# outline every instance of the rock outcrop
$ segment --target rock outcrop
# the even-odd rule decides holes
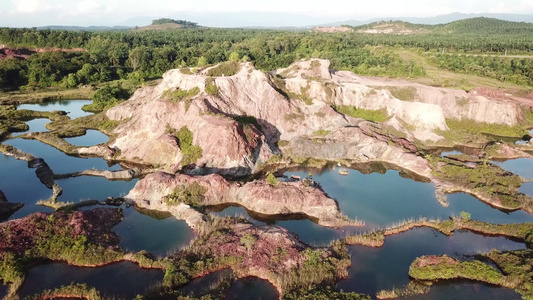
[[[125,122],[114,131],[118,137],[107,145],[117,151],[116,155],[118,159],[154,165],[166,171],[175,172],[184,165],[184,149],[175,133],[185,127],[192,133],[192,145],[202,148],[201,155],[191,166],[204,171],[190,172],[194,174],[213,173],[238,176],[252,174],[274,154],[279,153],[276,144],[279,140],[291,140],[310,135],[319,130],[333,131],[358,126],[363,120],[343,115],[333,109],[332,105],[342,104],[328,98],[322,81],[331,81],[332,85],[338,85],[329,69],[329,62],[320,60],[298,62],[287,72],[285,81],[253,68],[249,63],[241,64],[240,71],[233,76],[207,77],[208,69],[190,76],[179,70],[168,71],[159,85],[138,90],[131,99],[107,111],[108,119]],[[428,104],[404,102],[389,97],[390,101],[382,105],[393,107],[397,115],[404,118],[389,122],[428,123],[427,130],[446,129],[443,114]],[[353,89],[334,91],[340,100],[343,94],[354,93]],[[392,152],[404,150],[393,145],[383,145],[378,141],[381,147],[390,147]],[[432,113],[412,115],[413,111],[437,111]],[[359,105],[348,97],[345,104]],[[380,158],[378,153],[374,160],[388,161],[386,157]],[[179,97],[171,96],[177,90]],[[415,110],[411,106],[421,106]],[[373,143],[371,138],[365,142]]]
[[[165,197],[171,195],[176,188],[184,190],[193,184],[197,184],[204,189],[201,197],[195,198],[195,205],[202,206],[211,206],[230,203],[240,205],[251,211],[265,215],[304,215],[315,221],[322,226],[334,227],[363,225],[362,222],[350,220],[341,214],[337,203],[318,188],[307,186],[302,182],[278,182],[272,185],[263,180],[256,181],[243,184],[229,183],[219,175],[210,175],[198,177],[186,175],[172,175],[164,173],[153,173],[140,180],[124,199],[133,201],[142,208],[170,211],[178,218],[185,219],[191,227],[197,228],[202,221],[201,216],[194,213],[185,212],[186,204],[179,202],[185,202],[189,199],[178,199],[179,201],[171,203]]]
[[[131,99],[107,111],[109,119],[124,122],[115,131],[117,138],[107,145],[116,150],[117,159],[154,165],[166,171],[175,172],[187,164],[191,174],[219,173],[224,175],[243,176],[256,172],[272,155],[279,154],[276,144],[279,140],[302,141],[318,132],[330,132],[329,143],[341,143],[336,155],[328,155],[332,160],[337,158],[389,162],[401,166],[401,160],[415,161],[409,148],[376,138],[369,130],[403,138],[407,141],[436,141],[443,139],[438,133],[447,130],[446,118],[510,125],[518,124],[523,117],[522,107],[511,99],[474,90],[470,93],[458,90],[431,87],[404,81],[362,77],[346,71],[331,71],[327,60],[302,60],[270,74],[257,70],[249,63],[240,63],[240,70],[231,76],[209,77],[210,71],[220,66],[211,67],[193,74],[190,70],[169,70],[159,84],[138,90]],[[383,112],[389,117],[384,123],[368,126],[366,121],[340,113],[345,107]],[[201,152],[192,162],[187,156],[187,145],[183,145],[176,133],[185,127],[192,134],[192,144]],[[314,151],[303,151],[299,145],[294,151],[315,157]],[[366,150],[364,159],[359,152],[363,146]],[[391,161],[395,157],[402,158]]]

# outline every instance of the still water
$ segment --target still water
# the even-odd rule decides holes
[[[64,100],[62,101],[50,102],[35,104],[24,104],[17,106],[17,110],[27,109],[25,110],[44,111],[65,111],[70,118],[73,119],[93,114],[92,113],[83,111],[82,108],[85,105],[91,104],[93,102],[90,100]]]
[[[465,255],[471,255],[489,252],[494,249],[502,250],[517,250],[526,248],[523,243],[518,243],[502,237],[487,237],[469,232],[457,232],[452,236],[448,237],[432,229],[426,228],[420,228],[392,236],[386,237],[384,246],[380,248],[373,248],[361,246],[349,246],[349,252],[352,258],[352,265],[349,271],[349,278],[340,282],[337,287],[345,291],[351,291],[367,293],[373,295],[383,289],[401,288],[409,283],[408,269],[411,264],[417,257],[425,255],[436,255],[445,254],[458,258],[465,258]]]
[[[103,158],[82,158],[70,156],[53,147],[36,140],[12,139],[4,142],[4,144],[8,144],[22,151],[44,159],[47,164],[48,164],[55,174],[61,174],[79,172],[93,168],[101,170],[119,170],[122,168],[117,164],[110,166]]]
[[[240,279],[233,283],[228,292],[226,299],[229,300],[275,300],[279,299],[279,295],[275,287],[269,282],[265,280],[260,279],[256,277],[245,277],[247,278]]]
[[[133,299],[138,294],[144,293],[147,288],[162,281],[164,273],[160,270],[155,270],[141,269],[137,265],[130,262],[122,262],[96,268],[86,268],[71,266],[65,263],[53,263],[34,267],[29,270],[25,280],[19,292],[20,297],[24,297],[43,292],[44,290],[57,288],[74,283],[84,283],[99,290],[105,298]]]
[[[35,120],[27,121],[26,123],[29,127],[29,131],[13,133],[11,134],[16,137],[22,134],[37,132],[44,132],[48,131],[45,126],[45,124],[50,123],[50,119],[33,119]]]
[[[124,220],[113,229],[120,237],[120,246],[126,250],[136,252],[143,250],[160,257],[170,254],[189,244],[195,236],[193,232],[185,221],[179,220],[169,215],[162,214],[162,219],[158,219],[153,216],[145,215],[131,207],[123,210],[124,216]]]
[[[3,285],[1,281],[0,284],[0,299],[1,299],[7,295],[7,290],[8,292],[7,286]]]
[[[82,136],[78,137],[68,138],[64,139],[71,144],[77,146],[89,147],[92,146],[105,143],[109,140],[108,136],[107,136],[101,132],[96,130],[86,130],[86,134]]]
[[[339,175],[337,170],[328,169],[319,171],[303,169],[284,173],[285,176],[297,175],[305,178],[310,171],[329,196],[337,200],[342,212],[352,218],[366,221],[366,228],[350,228],[332,229],[322,227],[308,220],[275,220],[259,218],[241,207],[225,207],[211,213],[219,215],[242,216],[259,225],[279,225],[297,234],[305,243],[324,247],[334,240],[351,233],[369,230],[397,223],[405,219],[422,217],[446,219],[451,216],[457,216],[462,211],[470,212],[473,219],[495,223],[531,222],[533,218],[528,214],[521,211],[510,213],[497,210],[466,194],[454,194],[448,196],[449,207],[444,207],[435,200],[435,185],[401,177],[398,171],[389,170],[381,174],[364,174],[353,169],[348,176]],[[431,229],[421,228],[386,238],[384,247],[378,248],[354,246],[349,247],[352,260],[349,277],[338,284],[338,289],[374,294],[382,289],[400,288],[409,282],[408,267],[417,256],[432,254],[446,254],[459,258],[470,259],[469,255],[487,252],[493,249],[505,250],[524,249],[525,245],[500,237],[486,237],[468,232],[457,232],[451,237],[447,237]],[[160,271],[139,269],[137,265],[125,262],[98,268],[79,268],[60,263],[37,266],[31,269],[20,293],[23,297],[74,282],[85,283],[98,289],[106,296],[130,299],[143,292],[149,286],[162,280],[164,274]],[[121,237],[120,246],[129,251],[145,250],[158,256],[164,256],[190,243],[194,236],[191,229],[185,223],[167,215],[154,212],[139,212],[132,208],[124,208],[124,221],[115,227],[114,231]],[[27,204],[11,218],[24,216],[37,211],[53,211],[47,208],[34,205],[36,201],[50,197],[51,191],[39,182],[33,170],[28,168],[26,162],[0,155],[0,186],[9,200]],[[65,190],[58,200],[75,202],[86,199],[103,200],[109,196],[117,197],[127,193],[137,181],[112,181],[95,177],[77,177],[56,181]],[[120,166],[110,166],[102,159],[95,158],[85,159],[68,156],[52,147],[33,140],[14,139],[6,142],[21,150],[43,158],[56,174],[80,171],[92,168],[118,170]],[[429,294],[415,299],[446,299],[453,298],[486,299],[490,298],[513,299],[518,296],[515,292],[505,289],[492,287],[481,284],[460,282],[436,285]],[[276,299],[280,296],[269,282],[253,277],[237,280],[231,287],[226,299]],[[21,105],[18,109],[51,110],[66,110],[72,119],[89,114],[81,111],[81,107],[91,101],[65,101],[46,105]],[[533,160],[517,160],[501,163],[502,167],[517,173],[526,178],[533,178]],[[106,142],[109,138],[98,131],[88,130],[86,136],[68,139],[73,145],[90,146]],[[47,119],[29,121],[31,131],[44,131]],[[533,194],[533,183],[524,185],[521,190]],[[191,283],[188,287],[194,290],[199,286]],[[210,281],[206,279],[196,279],[203,284]],[[0,295],[6,289],[0,285]]]
[[[516,292],[514,290],[502,288],[475,282],[452,281],[447,283],[439,283],[432,286],[430,292],[424,295],[420,295],[402,298],[402,299],[415,300],[438,300],[461,299],[494,299],[519,300],[523,298]]]
[[[52,196],[52,191],[42,184],[35,174],[34,169],[30,169],[25,161],[16,160],[15,158],[10,157],[0,154],[0,188],[4,193],[9,202],[22,203],[26,204],[9,219],[16,219],[39,211],[48,212],[53,212],[53,209],[35,205],[37,201],[47,199]]]

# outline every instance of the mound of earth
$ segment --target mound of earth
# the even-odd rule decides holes
[[[335,200],[330,198],[321,190],[308,183],[300,181],[296,182],[278,182],[274,185],[268,183],[264,180],[259,180],[242,184],[236,183],[228,183],[221,175],[193,176],[180,174],[174,175],[163,173],[154,173],[147,176],[138,182],[125,199],[133,201],[143,208],[165,211],[169,211],[179,218],[185,219],[194,228],[198,228],[198,223],[202,222],[202,218],[193,213],[184,214],[184,209],[185,204],[203,207],[232,203],[240,205],[251,211],[265,215],[305,215],[323,226],[333,227],[362,225],[360,222],[351,221],[340,213],[339,208]]]

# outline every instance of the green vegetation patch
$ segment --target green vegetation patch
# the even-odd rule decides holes
[[[433,167],[433,175],[445,181],[480,194],[501,203],[501,205],[509,209],[514,209],[523,208],[530,205],[529,197],[517,191],[522,184],[522,178],[519,176],[504,170],[497,166],[487,163],[472,165],[466,165],[462,163],[439,157],[428,157]]]
[[[502,280],[504,276],[497,270],[493,267],[479,261],[470,261],[462,262],[450,257],[444,255],[442,256],[425,256],[417,258],[411,265],[409,271],[409,276],[418,280],[460,279],[460,278],[480,281],[498,285]]]
[[[254,116],[242,115],[240,116],[234,116],[233,119],[238,122],[244,125],[252,125],[256,127],[257,129],[261,130],[262,128],[260,124],[259,124],[257,120]]]
[[[482,122],[478,122],[473,120],[464,120],[446,119],[446,122],[449,128],[460,135],[463,133],[472,134],[476,134],[485,133],[494,135],[498,136],[511,137],[521,137],[527,134],[527,130],[520,126],[511,126],[500,124],[494,124]]]
[[[381,123],[386,121],[390,118],[386,110],[387,109],[377,110],[369,110],[357,108],[353,106],[348,106],[345,105],[341,106],[332,106],[338,112],[355,118],[359,118],[367,120],[372,122],[376,122]]]
[[[376,87],[376,89],[385,89],[389,91],[393,97],[403,101],[414,101],[418,99],[418,93],[416,88],[414,87],[405,87],[387,86],[384,86],[380,87]]]
[[[283,290],[288,292],[301,290],[302,291],[311,291],[315,289],[317,285],[327,286],[335,284],[338,278],[342,278],[348,275],[347,270],[351,263],[350,257],[348,253],[346,245],[341,242],[337,241],[332,244],[330,250],[332,255],[326,258],[323,257],[324,250],[307,248],[303,253],[305,260],[301,266],[293,268],[289,273],[279,274]]]
[[[504,252],[495,250],[483,256],[495,263],[502,273],[495,268],[480,261],[460,261],[445,255],[441,256],[425,256],[417,258],[411,265],[409,271],[409,276],[417,280],[437,281],[443,279],[463,279],[474,280],[514,289],[522,295],[524,299],[531,299],[533,296],[533,278],[530,273],[533,268],[533,252],[530,250],[520,250]]]
[[[267,177],[266,180],[271,186],[273,186],[277,185],[279,181],[278,180],[271,172]]]
[[[181,203],[184,203],[196,208],[202,207],[205,198],[206,188],[196,182],[186,185],[181,185],[176,187],[171,194],[164,197],[164,200],[167,205],[177,205]]]
[[[216,96],[218,95],[219,91],[215,81],[211,78],[208,78],[206,81],[206,85],[205,90],[209,95]]]
[[[318,130],[314,132],[313,135],[318,136],[325,136],[329,134],[330,133],[332,132],[329,130]]]
[[[167,124],[166,132],[174,135],[178,141],[179,146],[181,150],[183,157],[181,162],[182,166],[186,166],[194,163],[202,157],[203,149],[199,146],[193,145],[193,135],[191,131],[185,126],[181,127],[179,132],[172,128]]]
[[[529,250],[522,250],[503,252],[495,250],[486,255],[490,259],[501,269],[503,273],[507,275],[501,285],[511,288],[513,288],[522,295],[524,299],[533,299],[533,278],[531,274],[533,267],[533,251]]]
[[[119,240],[117,235],[112,232],[112,227],[121,221],[123,216],[120,210],[105,209],[107,210],[81,212],[48,214],[38,213],[23,218],[0,224],[0,238],[3,246],[0,252],[0,280],[10,284],[10,294],[16,292],[22,283],[27,269],[32,265],[44,260],[65,261],[72,265],[89,266],[102,265],[121,260],[124,254],[117,245]]]
[[[213,77],[232,76],[236,74],[240,71],[241,67],[240,63],[236,61],[227,61],[229,62],[224,62],[208,70],[206,75],[209,76]]]
[[[186,110],[188,110],[191,104],[193,97],[197,96],[200,92],[200,89],[197,87],[195,87],[189,90],[183,90],[179,89],[179,88],[173,91],[170,89],[165,91],[162,95],[162,97],[169,99],[169,101],[177,103],[184,101],[185,103]]]
[[[99,89],[93,93],[92,98],[93,102],[92,104],[84,105],[82,108],[83,110],[93,112],[100,112],[104,110],[108,109],[116,105],[122,101],[128,99],[132,94],[131,90],[123,88],[121,84],[119,83],[113,86],[111,85],[107,85]]]

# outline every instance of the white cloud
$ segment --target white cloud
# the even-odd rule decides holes
[[[98,1],[94,0],[84,0],[77,3],[77,11],[80,13],[92,13],[97,10],[101,9],[103,7]]]
[[[31,14],[44,12],[48,12],[57,7],[51,4],[44,0],[15,0],[17,1],[13,1],[14,8],[12,12],[13,13]]]

